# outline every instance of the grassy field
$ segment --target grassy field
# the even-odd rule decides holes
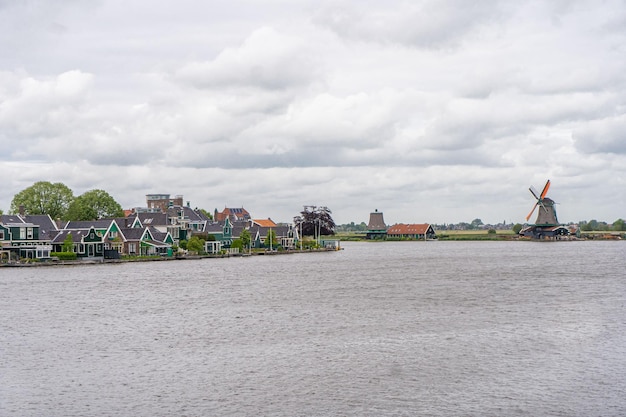
[[[437,232],[438,238],[442,240],[507,240],[517,238],[517,235],[511,230],[497,230],[496,233],[490,233],[486,230],[442,230]]]
[[[511,230],[499,230],[494,234],[489,234],[487,230],[442,230],[436,232],[438,239],[443,240],[504,240],[516,238],[518,236]],[[358,240],[364,240],[366,235],[365,232],[345,232],[336,234],[335,238],[343,241]]]

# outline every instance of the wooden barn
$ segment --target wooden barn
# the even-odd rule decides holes
[[[387,238],[406,239],[427,240],[436,239],[436,234],[431,224],[397,224],[389,227],[387,230]]]

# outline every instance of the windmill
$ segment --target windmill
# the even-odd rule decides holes
[[[536,201],[531,210],[526,217],[527,222],[536,210],[538,210],[537,217],[535,223],[528,226],[520,231],[520,235],[531,237],[537,239],[550,238],[554,238],[558,236],[566,235],[569,233],[566,228],[559,224],[555,208],[555,202],[546,196],[551,183],[548,179],[540,194],[532,185],[529,189]]]
[[[529,190],[536,200],[536,202],[530,212],[526,217],[526,221],[528,221],[538,207],[540,207],[535,225],[559,225],[554,207],[555,202],[551,199],[546,197],[550,184],[550,180],[547,181],[540,195],[536,190],[532,185]]]

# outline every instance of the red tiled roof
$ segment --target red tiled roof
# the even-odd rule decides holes
[[[430,224],[395,224],[397,225],[390,226],[386,233],[389,235],[423,235],[427,233]]]

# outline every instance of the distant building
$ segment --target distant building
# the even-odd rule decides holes
[[[251,220],[250,213],[242,207],[240,208],[224,208],[223,212],[219,212],[215,208],[214,216],[214,220],[217,222],[223,223],[228,217],[232,223],[243,221],[247,221]]]
[[[385,224],[382,212],[378,212],[376,208],[375,212],[370,213],[370,215],[367,232],[367,239],[384,239],[387,234],[387,227]]]
[[[183,195],[178,195],[173,198],[170,198],[170,194],[147,194],[146,199],[147,207],[149,211],[154,211],[158,210],[162,212],[166,212],[170,207],[177,206],[183,206]]]

